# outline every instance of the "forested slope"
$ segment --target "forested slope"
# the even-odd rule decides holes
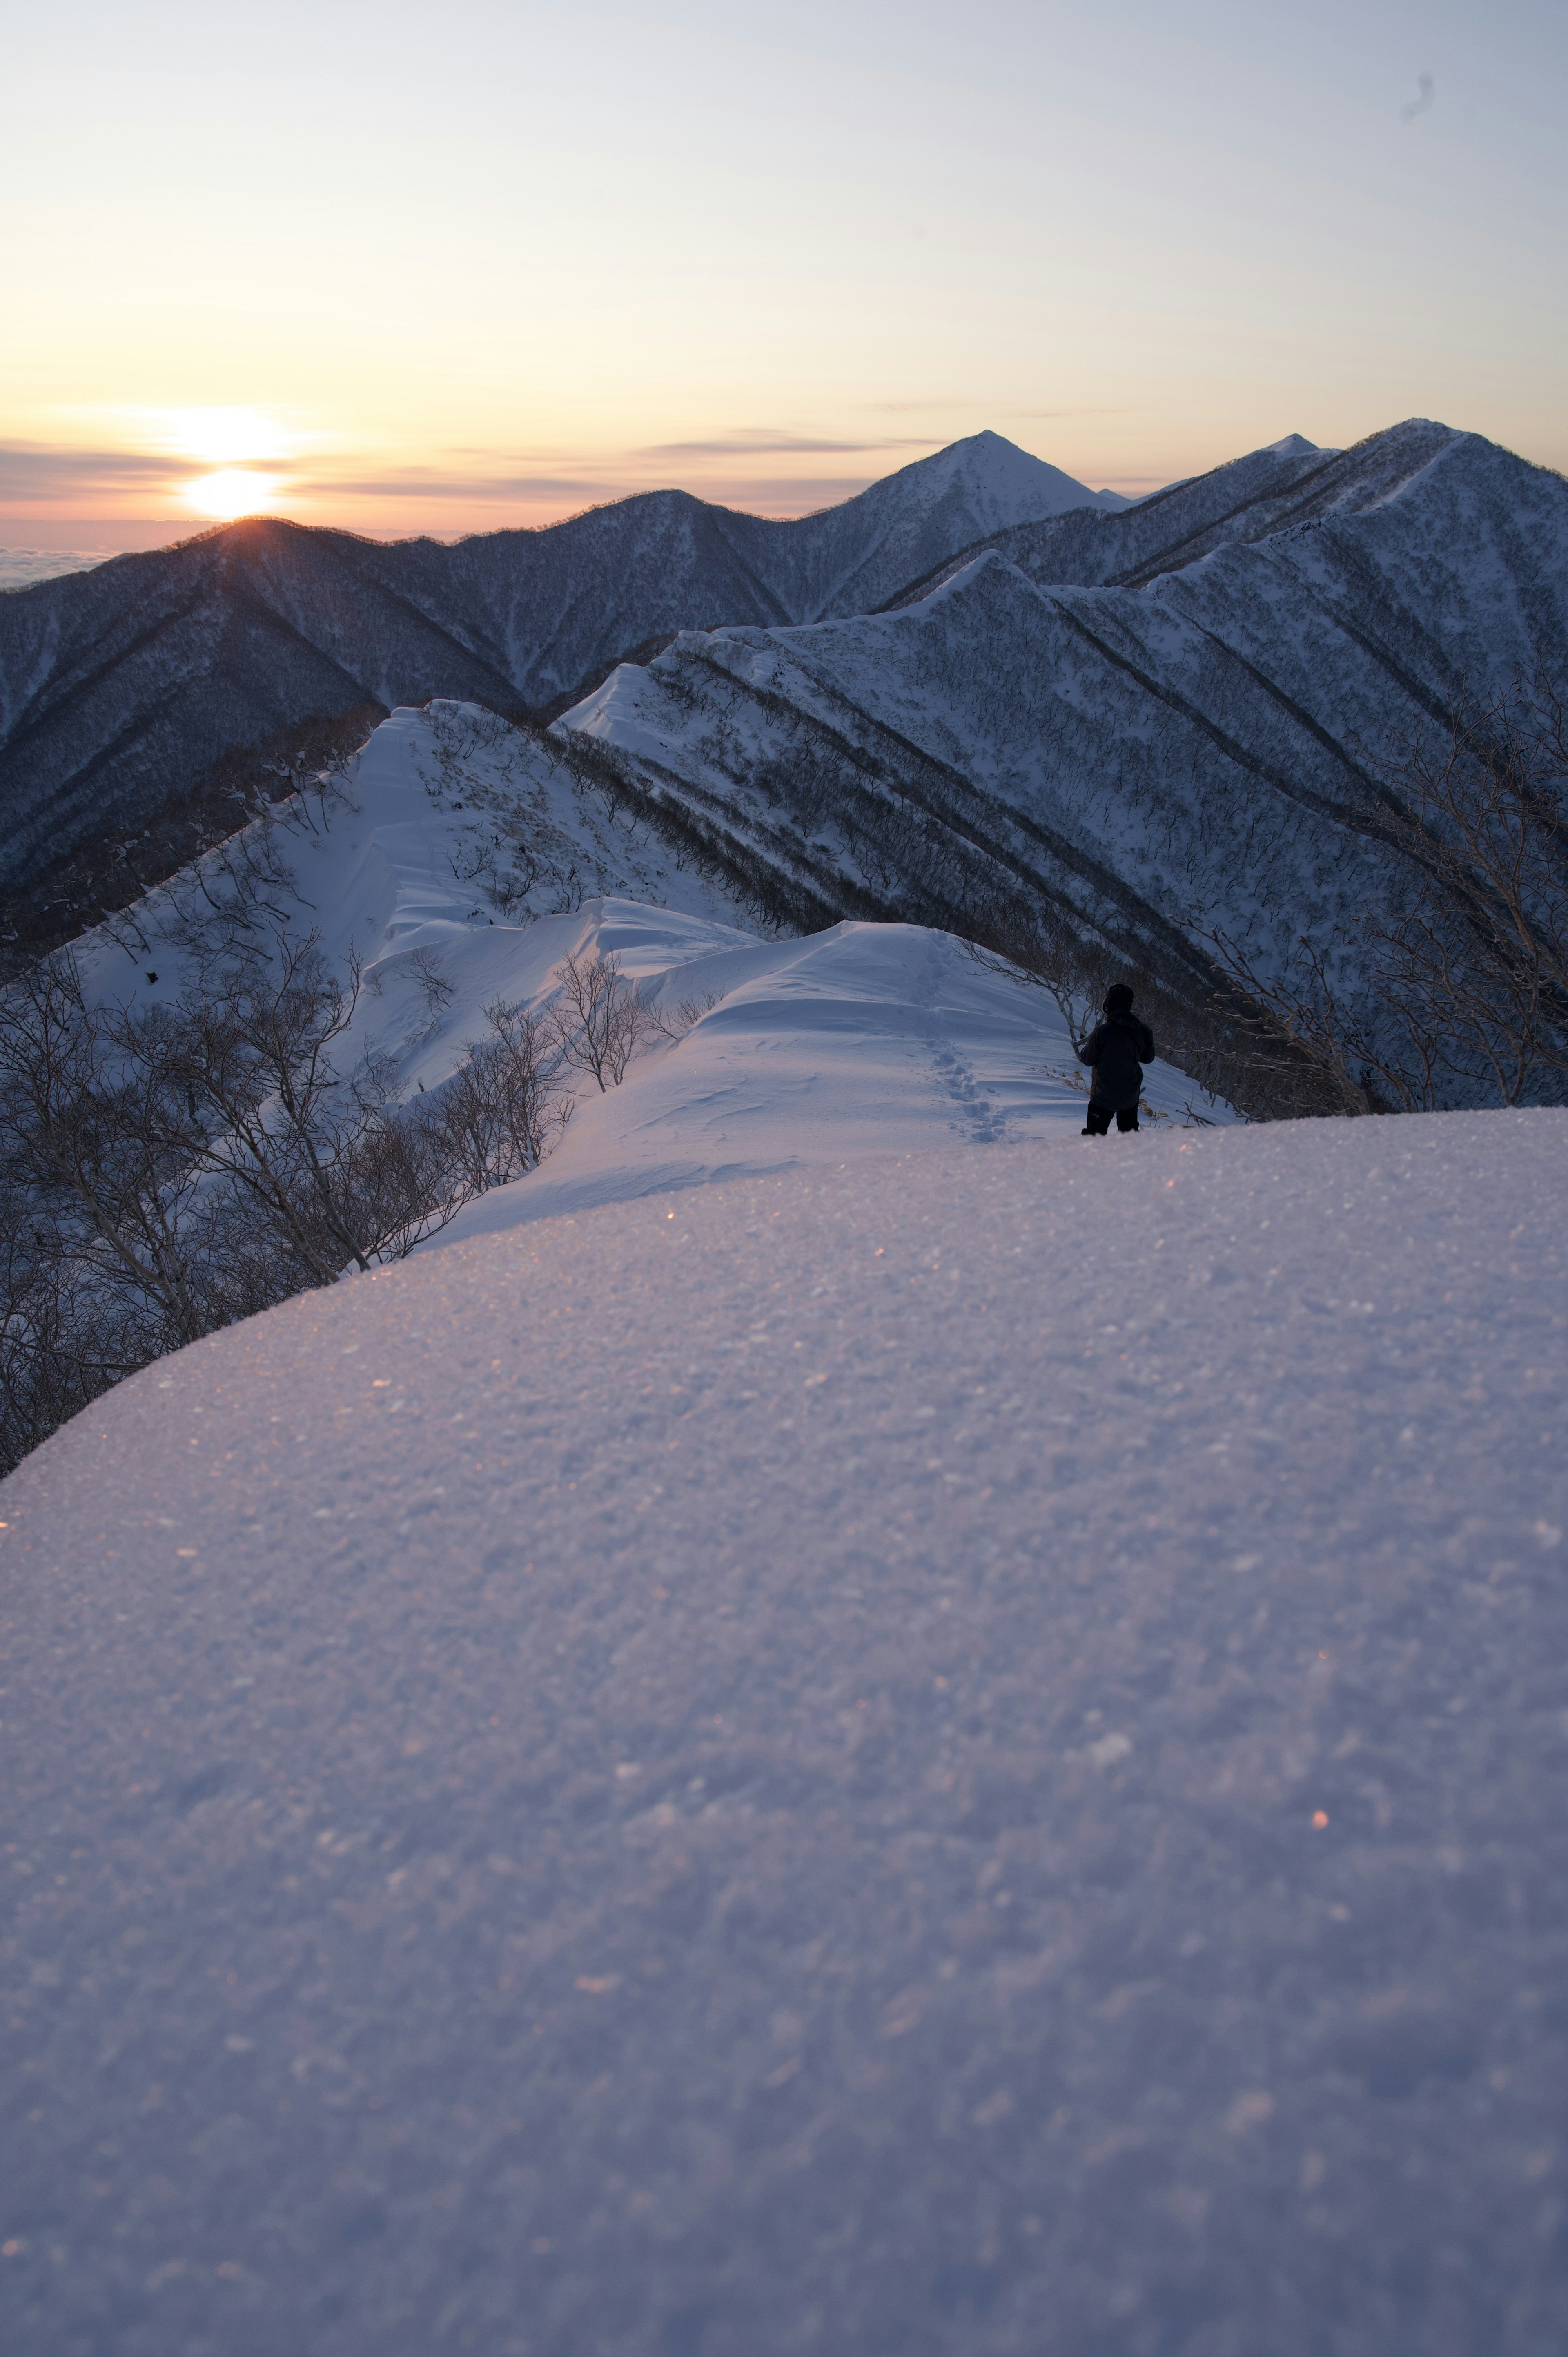
[[[1423,732],[1440,735],[1464,697],[1494,694],[1517,675],[1560,682],[1568,671],[1568,485],[1479,438],[1416,421],[1339,457],[1262,454],[1231,470],[1233,499],[1213,477],[1129,513],[1020,529],[961,565],[924,597],[897,610],[801,628],[684,633],[650,665],[623,667],[562,723],[616,759],[664,823],[709,832],[738,871],[749,866],[816,915],[884,913],[972,931],[1001,904],[1092,931],[1178,989],[1201,994],[1215,979],[1204,933],[1220,925],[1276,963],[1304,932],[1332,946],[1369,907],[1396,906],[1409,878],[1384,839],[1387,763]]]

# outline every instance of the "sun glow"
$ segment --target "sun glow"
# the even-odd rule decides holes
[[[156,440],[163,447],[219,467],[276,460],[286,457],[296,438],[267,414],[248,407],[226,406],[167,410],[156,414]]]
[[[195,479],[184,487],[184,497],[199,514],[218,521],[229,521],[243,515],[265,512],[282,488],[279,479],[242,468],[226,468]]]

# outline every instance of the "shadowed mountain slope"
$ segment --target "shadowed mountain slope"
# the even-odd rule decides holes
[[[940,564],[888,603],[892,608],[916,602],[986,549],[994,549],[1037,584],[1141,587],[1232,542],[1248,543],[1335,514],[1363,512],[1409,482],[1416,470],[1455,438],[1450,428],[1415,418],[1381,433],[1348,451],[1318,449],[1296,434],[1198,477],[1171,484],[1122,514],[1088,511],[998,530]]]
[[[93,832],[136,830],[233,748],[253,745],[306,719],[372,702],[387,707],[439,695],[478,700],[504,710],[554,708],[596,682],[612,662],[682,627],[806,621],[875,607],[977,536],[1097,500],[1083,485],[989,433],[906,468],[842,506],[791,522],[738,514],[671,490],[625,500],[543,531],[499,533],[445,546],[429,540],[388,545],[276,521],[250,519],[169,550],[136,555],[0,597],[0,843],[13,889]]]
[[[1382,788],[1378,763],[1423,725],[1440,727],[1465,686],[1484,694],[1525,673],[1568,675],[1568,484],[1476,436],[1414,420],[1342,455],[1265,451],[1116,518],[1068,519],[1004,534],[918,603],[881,614],[795,629],[685,633],[647,668],[624,667],[561,724],[593,738],[665,819],[722,844],[733,872],[771,875],[779,907],[796,893],[814,920],[875,912],[983,935],[999,908],[1064,913],[1187,996],[1214,986],[1202,931],[1220,923],[1277,965],[1304,932],[1330,942],[1401,889],[1400,874],[1365,812]]]

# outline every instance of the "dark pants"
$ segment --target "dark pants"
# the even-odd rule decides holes
[[[1108,1135],[1112,1116],[1112,1108],[1090,1100],[1087,1112],[1086,1125],[1088,1134],[1097,1136]],[[1139,1128],[1137,1105],[1116,1110],[1114,1116],[1119,1133],[1136,1132]]]

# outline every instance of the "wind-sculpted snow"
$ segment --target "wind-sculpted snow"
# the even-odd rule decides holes
[[[657,807],[748,844],[750,858],[829,912],[897,914],[971,932],[1005,899],[1072,915],[1199,996],[1216,983],[1201,935],[1217,925],[1244,937],[1266,967],[1305,932],[1326,947],[1402,888],[1368,813],[1414,728],[1441,725],[1466,687],[1485,695],[1515,675],[1568,674],[1568,485],[1471,436],[1416,424],[1342,456],[1261,453],[1223,497],[1231,536],[1214,546],[1214,477],[1115,517],[1024,529],[965,565],[932,594],[898,611],[797,629],[685,633],[647,667],[624,666],[562,723],[614,752]],[[1069,587],[1053,532],[1070,536],[1079,581],[1124,575],[1131,587]],[[1271,475],[1291,479],[1278,498],[1258,488]]]
[[[91,999],[98,1003],[167,1006],[205,987],[236,958],[269,954],[280,930],[286,940],[314,934],[336,973],[359,964],[366,982],[348,1052],[393,1056],[411,1087],[445,1080],[494,998],[532,1002],[567,953],[591,945],[603,897],[651,902],[679,942],[682,920],[694,918],[704,943],[754,940],[733,926],[734,909],[643,828],[611,812],[599,787],[552,745],[477,707],[441,702],[423,710],[399,710],[380,726],[328,793],[298,797],[72,946]]]
[[[1568,2342],[1565,2059],[1563,1247],[1557,1201],[1568,1116],[1541,1113],[1289,1125],[912,1157],[718,1185],[468,1241],[295,1301],[141,1373],[56,1437],[0,1490],[9,2063],[0,2288],[14,2357],[1538,2357]]]
[[[316,716],[342,713],[368,699],[389,707],[437,696],[476,700],[503,711],[550,705],[584,688],[617,659],[682,627],[729,621],[792,622],[876,605],[983,533],[1099,500],[1085,486],[989,433],[907,467],[843,505],[793,522],[741,515],[671,490],[625,500],[547,529],[479,535],[448,547],[426,539],[387,546],[341,533],[254,519],[0,599],[0,845],[16,885],[94,832],[128,827],[189,792],[217,757]]]
[[[245,929],[221,912],[238,863],[230,848],[75,945],[87,997],[97,1006],[177,1008],[212,985],[237,955],[276,957],[275,920],[292,941],[313,933],[335,974],[359,965],[364,985],[338,1053],[341,1069],[390,1059],[403,1096],[442,1088],[489,1030],[488,1010],[499,1001],[542,1014],[554,1000],[564,959],[612,956],[651,1017],[626,1082],[607,1097],[583,1077],[575,1120],[546,1169],[472,1212],[481,1223],[506,1223],[722,1177],[886,1152],[1022,1141],[1080,1127],[1087,1085],[1062,1009],[1000,960],[980,960],[951,936],[916,927],[845,923],[807,938],[763,939],[643,829],[626,823],[551,746],[470,706],[394,713],[373,735],[337,792],[263,828],[270,880]],[[1151,1120],[1230,1121],[1232,1114],[1166,1063],[1146,1072],[1144,1105]]]
[[[690,1028],[633,1065],[622,1084],[605,1094],[585,1088],[564,1139],[540,1170],[469,1205],[439,1243],[644,1195],[863,1156],[1077,1137],[1083,1124],[1089,1083],[1061,1012],[1019,974],[981,963],[953,937],[914,927],[846,923],[804,939],[768,943],[628,902],[603,901],[583,910],[582,940],[616,961],[663,1020],[696,1013]],[[1141,1103],[1148,1123],[1227,1124],[1234,1115],[1167,1062],[1146,1068]]]

